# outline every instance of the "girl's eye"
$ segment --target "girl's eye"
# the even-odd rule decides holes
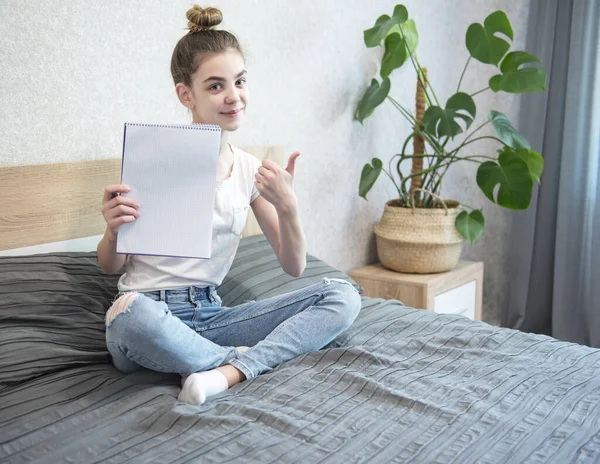
[[[211,91],[216,91],[221,89],[223,85],[219,84],[215,84],[208,89]],[[236,85],[241,86],[245,85],[246,83],[246,79],[244,78],[242,78],[237,81],[236,80]]]

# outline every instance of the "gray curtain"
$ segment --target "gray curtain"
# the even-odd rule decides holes
[[[528,139],[535,150],[544,155],[545,167],[542,182],[529,210],[515,214],[508,271],[510,276],[508,305],[502,312],[501,325],[524,331],[547,334],[563,340],[600,347],[600,41],[600,0],[531,0],[526,50],[539,56],[548,72],[548,91],[524,96],[522,100],[519,129]]]

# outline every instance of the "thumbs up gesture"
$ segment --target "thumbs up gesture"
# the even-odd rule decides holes
[[[285,170],[291,175],[293,180],[294,174],[295,164],[297,159],[300,155],[300,152],[295,152],[289,157],[287,166]]]
[[[289,158],[286,168],[284,170],[274,162],[270,160],[263,160],[261,166],[255,176],[255,184],[261,196],[274,205],[278,211],[289,206],[291,203],[297,201],[293,189],[294,172],[296,160],[300,156],[300,152],[294,152]]]

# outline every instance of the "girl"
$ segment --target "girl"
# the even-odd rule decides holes
[[[193,123],[218,124],[222,129],[213,220],[212,257],[208,260],[134,255],[124,256],[116,253],[116,238],[121,224],[135,221],[143,212],[143,206],[127,195],[113,196],[113,192],[126,193],[131,190],[125,185],[106,186],[101,210],[108,226],[97,250],[99,264],[106,273],[114,274],[125,265],[126,269],[118,283],[118,297],[106,314],[106,343],[113,365],[122,372],[129,373],[143,367],[157,371],[175,373],[182,375],[182,389],[177,400],[191,404],[202,404],[207,397],[221,392],[239,382],[256,376],[302,354],[322,348],[347,328],[356,318],[361,306],[359,294],[350,283],[329,278],[300,290],[260,301],[251,301],[232,308],[223,307],[216,290],[229,270],[239,243],[250,205],[283,270],[294,277],[300,276],[305,268],[305,240],[299,215],[298,201],[293,189],[294,166],[299,153],[291,154],[285,170],[268,160],[262,162],[227,142],[228,133],[240,128],[248,103],[248,88],[244,57],[237,39],[227,31],[212,29],[222,21],[221,11],[214,8],[203,9],[195,5],[187,13],[189,32],[179,40],[172,55],[171,70],[178,98],[193,114]]]

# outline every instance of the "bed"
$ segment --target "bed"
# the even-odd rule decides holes
[[[109,364],[104,339],[103,316],[115,295],[118,275],[104,275],[98,266],[94,250],[72,250],[65,246],[100,234],[104,226],[98,219],[100,190],[118,175],[118,159],[42,166],[0,168],[3,197],[15,200],[0,206],[0,292],[0,462],[75,463],[224,462],[247,463],[445,463],[598,462],[600,458],[600,350],[486,324],[463,317],[409,308],[398,301],[362,297],[362,310],[351,327],[322,349],[296,358],[256,378],[241,383],[195,407],[177,401],[180,376],[143,370],[125,376]],[[324,276],[352,280],[344,273],[309,254],[305,273],[297,279],[282,272],[265,237],[256,229],[255,218],[250,218],[232,268],[218,290],[226,306],[288,292],[321,280]],[[50,195],[69,195],[78,189],[77,210],[53,204]],[[252,151],[260,157],[281,158],[281,150],[260,148]]]

